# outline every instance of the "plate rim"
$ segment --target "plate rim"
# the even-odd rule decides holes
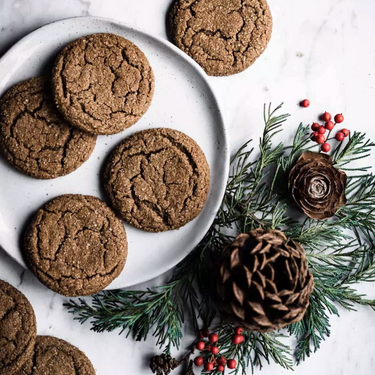
[[[221,205],[223,197],[225,193],[226,185],[229,174],[230,162],[230,149],[228,139],[228,132],[219,101],[215,91],[209,81],[208,77],[201,66],[167,39],[163,38],[159,34],[154,35],[142,28],[135,27],[121,21],[105,17],[95,16],[75,16],[53,21],[38,27],[23,37],[10,47],[0,58],[0,69],[8,57],[13,54],[26,43],[33,38],[33,36],[42,30],[56,24],[62,24],[67,21],[73,22],[81,20],[86,21],[98,21],[110,23],[138,33],[145,37],[153,39],[167,48],[171,50],[193,67],[196,73],[206,86],[216,106],[215,111],[220,121],[220,125],[223,135],[223,148],[225,152],[224,159],[224,169],[220,173],[226,178],[221,184],[219,190],[218,199],[214,201],[211,207],[213,213],[204,228],[203,235],[199,238],[195,238],[191,243],[191,249],[188,251],[183,251],[177,261],[167,265],[163,270],[152,272],[144,279],[136,279],[133,284],[122,287],[111,287],[112,283],[105,288],[105,290],[112,290],[122,288],[129,288],[152,280],[163,275],[175,267],[190,254],[203,238],[212,224]],[[23,263],[4,248],[0,242],[0,248],[18,264],[29,269],[28,265]]]

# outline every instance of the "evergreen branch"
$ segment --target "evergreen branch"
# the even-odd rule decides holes
[[[337,309],[325,297],[316,286],[310,297],[310,304],[302,320],[296,323],[291,324],[288,328],[289,334],[296,336],[298,341],[294,353],[294,357],[296,361],[297,365],[309,357],[312,352],[316,352],[320,347],[321,342],[330,336],[330,328],[329,317],[327,313],[327,309],[332,314],[338,315]]]
[[[173,290],[179,285],[176,282],[169,285],[157,288],[157,290],[136,291],[118,290],[114,292],[102,292],[94,296],[90,306],[86,300],[79,299],[78,302],[71,300],[63,305],[68,308],[70,313],[78,315],[74,319],[79,321],[82,324],[89,320],[92,325],[92,330],[96,332],[113,331],[119,328],[121,333],[127,330],[127,336],[131,333],[137,341],[146,339],[151,328],[156,325],[153,335],[157,337],[157,344],[161,347],[166,345],[169,351],[171,344],[179,347],[182,335],[181,328],[183,321],[183,315],[182,302],[179,297]]]
[[[293,370],[292,364],[293,365],[291,348],[280,341],[280,338],[284,338],[287,336],[274,332],[270,333],[265,333],[259,334],[258,342],[258,346],[261,350],[256,351],[255,363],[259,365],[260,356],[263,356],[269,364],[271,359],[277,364],[286,369]]]
[[[277,161],[282,167],[285,173],[289,173],[290,170],[294,164],[298,156],[309,148],[305,148],[310,141],[309,125],[305,126],[301,123],[298,127],[291,147],[285,147],[286,150],[290,149],[289,155],[281,158]]]
[[[370,156],[370,152],[373,147],[375,147],[375,143],[370,141],[369,139],[365,140],[366,134],[358,132],[354,132],[353,136],[349,136],[349,140],[344,147],[341,142],[331,155],[334,161],[334,165],[338,168],[342,170],[346,170],[345,166],[354,161],[362,159]],[[370,166],[365,167],[359,167],[350,170],[363,171],[369,170]]]
[[[295,359],[298,364],[305,360],[312,352],[316,352],[320,347],[321,342],[330,336],[330,331],[329,314],[333,314],[339,316],[338,310],[334,303],[338,304],[349,311],[355,311],[355,305],[361,305],[368,306],[375,310],[375,300],[368,300],[364,295],[359,293],[348,284],[358,281],[358,274],[351,279],[351,277],[341,282],[337,278],[335,275],[320,272],[314,272],[315,284],[314,290],[310,297],[310,304],[302,320],[289,326],[288,330],[291,335],[295,335],[298,341],[294,354]],[[372,265],[370,270],[365,271],[367,272],[360,274],[370,281],[375,278],[374,265]],[[369,275],[365,276],[368,271]]]
[[[348,199],[346,205],[341,207],[337,213],[337,217],[346,219],[345,227],[353,230],[360,242],[363,237],[367,242],[369,244],[373,244],[375,240],[375,176],[371,174],[368,174],[359,178],[349,178],[346,191]]]

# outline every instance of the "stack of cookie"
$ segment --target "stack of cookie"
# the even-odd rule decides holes
[[[95,371],[90,361],[82,351],[65,341],[49,336],[36,336],[36,323],[35,314],[31,305],[24,295],[5,281],[0,280],[0,375],[56,375],[60,374],[69,375],[95,375]]]
[[[93,294],[107,287],[122,271],[126,261],[128,248],[125,229],[120,218],[140,229],[152,232],[166,231],[180,228],[196,217],[201,211],[207,198],[210,184],[210,173],[207,161],[203,152],[195,141],[181,132],[171,129],[157,128],[139,132],[125,139],[113,152],[105,168],[105,188],[114,211],[98,198],[89,196],[67,194],[53,199],[37,212],[28,229],[25,242],[25,256],[31,269],[41,282],[54,291],[67,296],[79,296]],[[65,47],[55,61],[51,81],[45,77],[31,78],[12,87],[0,101],[0,151],[7,161],[22,172],[34,178],[47,179],[63,176],[75,170],[87,160],[94,149],[97,136],[118,133],[135,124],[149,108],[154,92],[154,74],[146,57],[140,49],[128,40],[114,34],[93,34],[76,40]]]
[[[77,40],[65,47],[57,57],[52,74],[52,83],[45,77],[32,78],[17,84],[10,89],[0,101],[0,151],[8,161],[22,172],[39,179],[48,179],[63,176],[75,170],[89,158],[95,146],[97,135],[119,133],[137,122],[146,111],[150,105],[154,91],[154,76],[148,61],[142,51],[130,41],[113,34],[94,34]]]

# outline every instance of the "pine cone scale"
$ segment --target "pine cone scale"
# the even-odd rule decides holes
[[[237,266],[241,263],[239,256],[238,251],[233,251],[231,255],[231,261],[230,259],[231,264],[231,268],[233,268]]]
[[[250,287],[252,282],[252,275],[248,268],[245,265],[243,268],[245,272],[246,276],[247,287]]]
[[[290,296],[289,297],[285,303],[287,305],[293,304],[299,297],[301,295],[298,293],[294,293],[296,294],[293,294]]]
[[[275,292],[273,293],[271,293],[267,291],[266,292],[265,294],[267,298],[268,299],[275,302],[280,302],[281,304],[282,300],[277,294],[277,290],[275,286]]]
[[[239,318],[243,320],[245,319],[245,309],[238,306],[239,305],[233,304],[232,303],[231,308],[232,310],[235,315]]]
[[[237,300],[242,307],[243,304],[245,299],[245,295],[241,288],[239,288],[234,282],[233,284],[233,292]]]

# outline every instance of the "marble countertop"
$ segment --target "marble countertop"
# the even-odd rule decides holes
[[[320,112],[344,113],[347,127],[353,130],[364,131],[375,140],[375,129],[372,110],[375,103],[374,85],[375,81],[375,2],[371,0],[316,0],[312,1],[288,0],[269,0],[274,20],[273,36],[265,53],[246,72],[230,77],[209,79],[219,99],[229,131],[231,150],[235,150],[248,138],[258,139],[262,130],[262,105],[271,101],[276,105],[283,101],[285,110],[292,115],[281,138],[289,141],[299,122],[312,123]],[[87,324],[82,326],[75,322],[62,306],[65,299],[42,286],[30,272],[24,270],[0,250],[0,277],[17,287],[29,298],[36,312],[39,334],[50,334],[68,340],[86,352],[93,363],[98,375],[121,374],[149,375],[148,356],[159,352],[152,337],[146,342],[136,342],[114,333],[97,334],[90,331]],[[74,16],[91,15],[111,18],[166,38],[165,24],[166,12],[172,0],[0,0],[0,57],[12,45],[35,28],[56,20]],[[331,317],[332,331],[331,337],[322,343],[320,350],[291,372],[272,364],[255,372],[265,375],[288,374],[303,375],[346,375],[350,374],[367,375],[375,373],[375,314],[371,309],[359,307],[357,312],[349,313],[340,309],[341,318]],[[311,100],[311,106],[307,111],[296,104],[305,97]],[[375,298],[375,285],[360,286],[371,297]]]

